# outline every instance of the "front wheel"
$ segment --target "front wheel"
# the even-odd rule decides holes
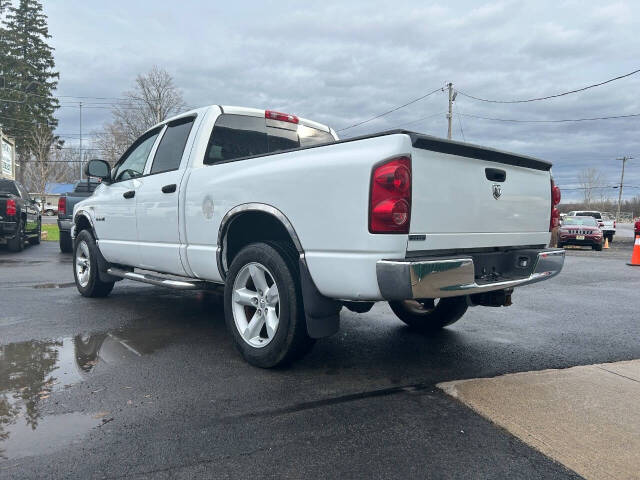
[[[467,300],[465,296],[433,300],[428,299],[420,300],[389,301],[389,306],[398,318],[413,329],[423,332],[434,332],[454,323],[462,317],[468,308]]]
[[[248,363],[261,368],[270,368],[285,364],[307,353],[315,341],[308,336],[300,288],[298,270],[294,260],[295,256],[290,255],[286,248],[276,244],[256,243],[244,247],[231,262],[225,285],[224,299],[225,321],[237,348]]]
[[[597,245],[592,245],[594,246],[592,248],[596,251],[602,251],[603,247],[603,245],[601,244]]]
[[[82,230],[76,239],[74,251],[74,275],[76,286],[80,294],[87,297],[105,297],[110,293],[114,286],[114,282],[104,282],[100,280],[98,269],[98,248],[92,235],[86,230]]]
[[[36,245],[41,243],[41,236],[42,226],[41,219],[38,224],[37,235],[33,236],[29,239],[29,243],[32,245]]]
[[[55,214],[55,212],[53,210],[49,209],[45,211],[45,215],[48,216],[54,216]]]

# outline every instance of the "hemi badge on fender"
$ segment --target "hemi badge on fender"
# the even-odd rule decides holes
[[[422,241],[426,240],[426,234],[410,234],[409,237],[409,241]]]

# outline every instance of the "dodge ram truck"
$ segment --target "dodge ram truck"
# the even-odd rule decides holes
[[[106,297],[118,280],[126,279],[178,289],[224,289],[225,322],[238,350],[251,365],[267,368],[289,362],[307,353],[317,339],[337,332],[342,308],[365,313],[377,302],[386,301],[399,319],[418,331],[431,332],[459,320],[470,306],[509,306],[514,288],[554,277],[562,270],[565,250],[548,248],[552,229],[558,226],[560,193],[551,176],[551,164],[539,159],[400,130],[340,140],[330,127],[296,116],[273,111],[215,105],[191,111],[154,126],[133,143],[112,169],[102,160],[89,161],[86,175],[102,180],[92,196],[75,205],[72,222],[73,269],[77,290],[86,297]]]
[[[30,196],[26,189],[18,182],[13,180],[0,178],[0,243],[5,243],[10,251],[17,252],[24,250],[25,240],[33,245],[41,243],[41,215],[36,203]]]

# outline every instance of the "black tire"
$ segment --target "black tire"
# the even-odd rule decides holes
[[[594,245],[592,248],[596,251],[602,251],[603,247],[603,245],[601,244],[597,245]]]
[[[115,282],[104,282],[100,280],[98,270],[98,248],[92,235],[88,230],[82,230],[77,236],[73,251],[73,269],[76,286],[80,294],[86,297],[106,297],[112,290]],[[88,275],[85,282],[78,278],[77,258],[80,254],[86,257],[83,246],[86,245],[88,253]]]
[[[41,219],[38,224],[37,236],[33,236],[28,239],[30,240],[28,240],[31,245],[35,245],[40,244],[41,240],[41,232],[42,224]]]
[[[17,227],[16,234],[13,238],[7,241],[7,245],[10,252],[21,252],[24,248],[25,239],[24,234],[24,223],[20,222]]]
[[[557,248],[564,248],[563,244],[559,242],[557,244]]]
[[[49,209],[45,211],[45,215],[48,216],[54,216],[55,214],[55,212],[53,210]]]
[[[66,253],[71,253],[73,250],[73,243],[71,237],[70,232],[64,231],[60,231],[59,236],[59,245],[61,252]]]
[[[229,269],[225,285],[224,300],[225,319],[227,327],[237,348],[247,362],[254,366],[262,368],[271,368],[287,364],[305,355],[316,341],[308,336],[299,279],[298,267],[295,261],[295,256],[290,253],[288,248],[276,243],[254,243],[243,248],[234,258]],[[236,325],[234,309],[233,294],[236,278],[246,266],[255,262],[265,267],[277,286],[279,298],[278,325],[272,338],[262,347],[253,346],[245,340]],[[244,309],[257,310],[250,306],[240,307]]]
[[[462,317],[468,308],[467,300],[465,296],[462,297],[443,298],[439,300],[432,309],[428,299],[422,302],[416,300],[396,301],[390,301],[389,306],[398,318],[410,327],[418,331],[426,333],[434,332],[454,323]]]

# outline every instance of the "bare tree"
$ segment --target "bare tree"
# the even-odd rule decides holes
[[[45,191],[46,184],[50,182],[66,182],[73,179],[73,175],[70,151],[62,149],[57,138],[52,133],[50,129],[45,127],[38,127],[31,134],[28,139],[29,147],[31,154],[30,161],[26,164],[25,173],[25,182],[31,192],[41,193]]]
[[[602,173],[600,170],[593,168],[588,168],[581,171],[578,176],[579,182],[582,189],[584,202],[587,208],[590,207],[598,190],[604,186],[604,178]]]
[[[183,99],[181,91],[176,87],[170,74],[155,65],[148,73],[136,76],[134,89],[123,94],[126,100],[112,109],[113,122],[105,125],[103,131],[96,134],[96,145],[103,150],[104,159],[113,165],[131,143],[152,126],[185,109],[186,105]]]

